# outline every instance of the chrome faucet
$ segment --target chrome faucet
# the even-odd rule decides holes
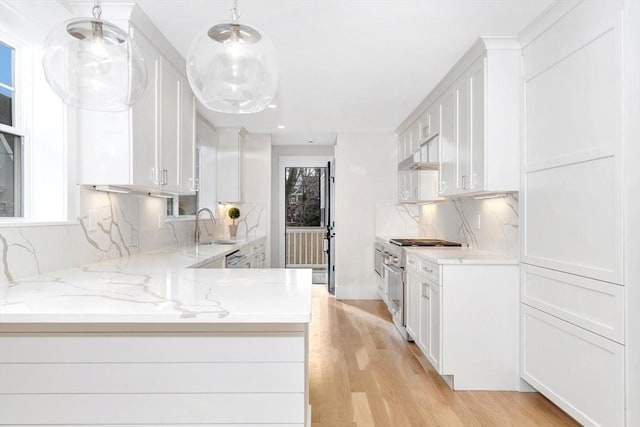
[[[195,234],[194,239],[196,244],[200,242],[200,238],[199,219],[200,213],[204,211],[208,213],[210,217],[210,219],[213,225],[215,225],[216,221],[213,212],[208,208],[202,208],[196,212],[196,217],[195,230]]]

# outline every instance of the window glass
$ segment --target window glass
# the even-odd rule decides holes
[[[0,217],[18,217],[22,215],[22,171],[23,167],[22,160],[22,138],[8,133],[0,132]]]
[[[13,126],[13,114],[14,84],[13,80],[14,68],[13,62],[14,54],[14,50],[10,47],[0,42],[0,123],[11,126]]]

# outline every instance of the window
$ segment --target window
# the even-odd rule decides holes
[[[16,93],[14,80],[15,76],[15,49],[8,45],[0,42],[0,217],[17,217],[22,216],[23,184],[23,138],[18,129],[16,118]]]
[[[14,84],[14,49],[0,42],[0,123],[11,127],[15,126],[14,119],[14,95],[15,91]]]

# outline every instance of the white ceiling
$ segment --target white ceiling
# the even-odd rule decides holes
[[[234,115],[201,111],[216,126],[244,126],[249,132],[272,133],[275,144],[307,144],[310,138],[317,143],[334,144],[338,132],[377,131],[394,131],[402,121],[421,101],[479,36],[515,35],[556,0],[239,0],[240,21],[255,27],[272,40],[277,51],[280,75],[279,88],[275,102],[279,108],[248,115]],[[191,40],[199,30],[203,30],[216,23],[229,20],[233,0],[103,0],[104,17],[108,19],[107,3],[135,1],[181,54],[185,57]],[[1,3],[42,5],[52,1],[9,0]],[[56,0],[52,3],[63,4],[87,0]]]
[[[275,142],[300,138],[299,143],[307,143],[309,137],[329,141],[336,132],[361,131],[393,131],[418,104],[480,35],[515,35],[551,4],[551,0],[239,0],[240,21],[253,26],[272,39],[277,52],[280,72],[280,82],[276,101],[277,109],[249,115],[207,114],[216,126],[244,126],[251,132],[273,133]],[[140,6],[180,53],[185,57],[191,40],[198,31],[222,21],[228,21],[232,0],[136,0]],[[284,125],[286,129],[278,130],[277,125]]]

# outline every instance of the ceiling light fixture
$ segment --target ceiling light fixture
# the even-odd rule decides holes
[[[147,81],[147,72],[143,57],[133,40],[129,38],[126,32],[109,22],[101,19],[102,10],[99,1],[94,1],[91,18],[76,18],[60,24],[47,36],[43,48],[42,64],[47,82],[64,103],[77,108],[99,111],[125,111],[140,98],[145,89]]]
[[[198,100],[208,109],[219,112],[241,114],[258,112],[264,110],[274,98],[277,87],[278,74],[273,45],[268,39],[253,27],[238,23],[239,15],[237,7],[237,0],[234,0],[231,12],[231,22],[221,23],[199,32],[191,43],[187,56],[187,76],[192,89]]]

